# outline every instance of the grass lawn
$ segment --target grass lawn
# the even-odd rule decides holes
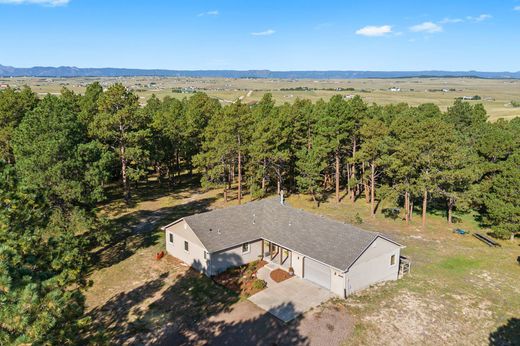
[[[191,331],[181,334],[188,339],[173,339],[176,344],[195,344],[225,335],[223,331],[239,330],[247,339],[256,340],[258,328],[263,328],[275,340],[284,337],[292,343],[355,344],[375,345],[388,344],[404,344],[503,345],[520,343],[520,267],[515,260],[520,254],[519,242],[500,241],[502,248],[490,248],[470,235],[460,236],[451,231],[456,227],[472,231],[482,231],[471,217],[460,215],[461,223],[449,227],[442,215],[428,215],[427,229],[420,228],[420,216],[416,214],[408,226],[404,221],[387,219],[379,213],[375,219],[369,217],[369,208],[362,199],[353,204],[346,200],[338,204],[331,201],[316,208],[308,197],[293,195],[287,199],[292,206],[351,223],[362,221],[359,227],[385,233],[407,246],[402,253],[412,259],[412,273],[401,280],[378,285],[343,300],[335,300],[290,325],[283,326],[257,311],[251,312],[239,296],[192,271],[169,255],[157,262],[155,254],[164,249],[162,232],[158,231],[159,226],[185,215],[226,206],[222,199],[221,191],[203,191],[184,185],[170,192],[151,182],[140,187],[136,194],[136,204],[130,208],[123,207],[119,194],[114,194],[112,201],[100,207],[100,213],[110,217],[120,229],[121,235],[114,243],[96,252],[99,260],[90,277],[93,284],[85,293],[88,313],[96,323],[90,334],[105,330],[106,342],[121,344],[162,343],[172,342],[171,335],[182,330]],[[324,334],[311,336],[319,331]],[[235,205],[236,200],[226,204]]]

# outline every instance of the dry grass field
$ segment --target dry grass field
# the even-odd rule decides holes
[[[501,118],[512,118],[520,115],[520,108],[511,107],[510,101],[520,101],[520,80],[479,79],[471,78],[424,78],[378,79],[322,80],[249,79],[146,77],[125,77],[111,78],[0,78],[0,84],[8,84],[14,87],[28,85],[40,94],[58,93],[63,86],[80,93],[84,92],[86,85],[97,80],[104,86],[119,82],[134,90],[140,96],[143,103],[153,94],[161,98],[168,95],[179,98],[188,97],[192,91],[202,91],[218,99],[224,104],[240,99],[246,102],[258,101],[265,92],[271,92],[278,103],[292,102],[297,98],[307,98],[315,101],[321,98],[327,99],[336,94],[349,95],[360,95],[369,103],[375,102],[381,104],[404,102],[414,105],[429,102],[436,103],[443,111],[458,97],[479,95],[482,99],[478,101],[484,104],[492,121]]]

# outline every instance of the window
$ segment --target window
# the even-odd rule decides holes
[[[391,266],[395,265],[395,261],[396,263],[395,259],[396,255],[395,254],[391,256],[390,265],[393,265]]]
[[[169,241],[172,245],[174,242],[174,237],[172,233],[169,233]]]
[[[207,256],[208,258],[207,254],[207,253],[208,252],[204,251],[204,259],[207,260]]]
[[[184,248],[187,253],[189,250],[189,244],[186,240],[184,243]]]
[[[242,253],[248,253],[249,251],[249,243],[244,243],[242,246]]]

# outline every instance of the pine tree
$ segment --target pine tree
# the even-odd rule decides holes
[[[92,121],[89,126],[89,131],[90,135],[109,147],[119,157],[125,201],[129,203],[131,198],[130,185],[130,181],[137,181],[145,175],[145,166],[148,159],[147,142],[151,134],[150,130],[147,126],[150,122],[146,113],[139,110],[138,97],[134,94],[126,89],[122,84],[115,84],[100,96],[98,103],[99,108],[99,112]]]
[[[108,178],[108,168],[112,161],[111,156],[97,143],[89,142],[86,129],[78,118],[77,98],[70,94],[66,97],[48,96],[41,100],[36,108],[25,116],[15,133],[13,140],[13,150],[16,160],[16,167],[23,185],[34,190],[43,190],[47,199],[53,205],[63,208],[81,204],[92,204],[103,197],[102,185]]]
[[[19,92],[11,88],[0,90],[0,159],[10,163],[14,163],[14,157],[12,151],[12,144],[11,142],[14,131],[27,113],[33,109],[37,105],[38,101],[36,94],[27,87],[25,87]]]
[[[379,118],[367,118],[362,123],[362,125],[359,131],[359,135],[362,143],[359,151],[357,154],[359,159],[363,162],[367,162],[369,168],[367,177],[370,182],[370,186],[368,189],[370,192],[370,202],[371,216],[375,218],[375,207],[376,181],[378,177],[382,172],[381,171],[385,164],[387,164],[390,147],[389,127]]]

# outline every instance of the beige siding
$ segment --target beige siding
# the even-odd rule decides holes
[[[345,279],[345,273],[332,268],[331,269],[331,291],[341,297],[344,297]]]
[[[293,251],[292,256],[292,266],[294,270],[294,274],[299,277],[303,277],[303,263],[304,257],[302,254]]]
[[[169,254],[177,258],[201,272],[207,272],[207,260],[203,258],[206,250],[198,238],[188,225],[183,220],[165,229],[166,241],[166,249]],[[188,251],[185,251],[185,241],[188,241]],[[173,234],[173,245],[170,241],[170,234]]]
[[[368,249],[367,249],[347,272],[345,281],[348,294],[361,290],[373,284],[384,281],[395,280],[398,278],[400,247],[393,243],[382,238],[377,238]],[[393,254],[395,257],[395,264],[391,266],[391,258]]]
[[[262,240],[257,240],[259,241],[250,242],[249,248],[249,252],[245,253],[242,252],[242,244],[224,251],[219,252],[211,254],[211,270],[210,275],[215,275],[231,267],[239,266],[257,260],[261,259],[262,245]]]

